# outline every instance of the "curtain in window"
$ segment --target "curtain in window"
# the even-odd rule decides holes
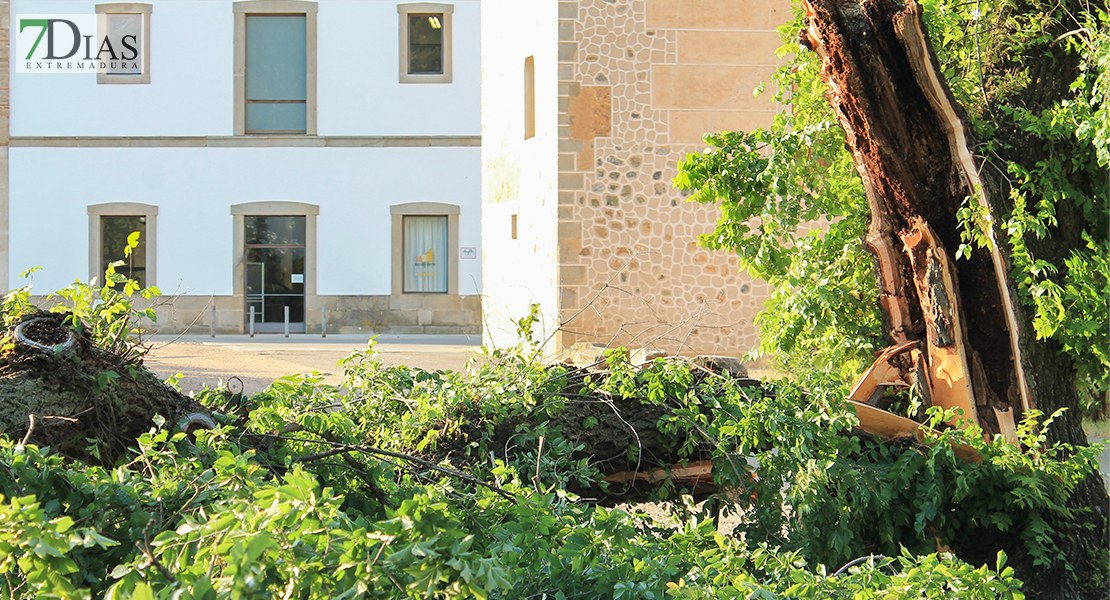
[[[448,248],[448,221],[446,216],[405,216],[403,220],[404,272],[404,292],[446,293],[448,285]]]

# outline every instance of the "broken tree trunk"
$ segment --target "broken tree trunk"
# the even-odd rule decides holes
[[[923,356],[917,375],[925,384],[925,398],[934,405],[962,409],[965,418],[978,422],[988,434],[1001,433],[1014,440],[1014,425],[1033,407],[1048,413],[1063,405],[1074,408],[1053,427],[1050,439],[1085,445],[1074,384],[1075,371],[1056,357],[1053,344],[1034,337],[1029,309],[1020,305],[1008,269],[1006,248],[995,241],[995,224],[1010,210],[996,183],[982,181],[962,115],[939,73],[918,3],[910,0],[805,0],[806,24],[801,40],[822,59],[822,77],[829,85],[827,96],[843,129],[869,201],[872,218],[866,240],[878,266],[881,307],[892,343],[920,342]],[[1095,512],[1082,518],[1096,526],[1081,532],[1079,526],[1063,561],[1024,572],[1038,596],[1046,598],[1083,598],[1083,585],[1090,582],[1091,570],[1085,546],[1105,548],[1106,493],[1097,477],[1091,477],[1072,498],[1076,506],[1091,507]],[[968,201],[993,218],[983,232],[991,242],[988,248],[975,250],[969,259],[956,261],[954,251],[960,244],[957,212]],[[1035,79],[1030,85],[1043,109],[1064,95],[1075,73]],[[1013,62],[1041,60],[1050,69],[1065,71],[1076,64],[1056,64],[1049,46],[1041,57],[1014,57]],[[1035,159],[1042,150],[1018,147],[1010,159],[1019,162]],[[992,548],[981,548],[984,561],[993,560]],[[1062,572],[1069,561],[1077,577]]]
[[[109,352],[92,344],[89,339],[66,322],[67,314],[41,312],[26,316],[11,334],[11,346],[0,355],[0,431],[14,440],[51,448],[54,452],[89,463],[110,466],[136,446],[137,438],[155,426],[154,417],[159,414],[170,427],[179,426],[188,432],[197,427],[210,428],[214,426],[203,405],[167,385],[136,360]]]
[[[934,65],[917,3],[877,2],[839,4],[808,2],[808,44],[823,57],[823,76],[830,86],[829,98],[836,111],[866,189],[872,216],[866,242],[878,260],[882,307],[893,342],[923,341],[929,400],[935,405],[962,410],[966,419],[979,423],[988,434],[1001,432],[991,407],[1017,417],[1033,407],[1022,367],[1014,296],[997,243],[969,261],[955,261],[954,250],[959,246],[957,211],[968,198],[990,209],[969,150],[966,131]],[[977,375],[972,365],[984,365]]]

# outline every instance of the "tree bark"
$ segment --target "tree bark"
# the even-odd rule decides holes
[[[880,302],[893,344],[919,340],[926,356],[925,367],[932,403],[960,410],[989,434],[1009,432],[1031,408],[1050,414],[1060,407],[1070,408],[1049,430],[1050,440],[1085,446],[1073,366],[1060,356],[1053,342],[1035,338],[1031,310],[1019,302],[1004,239],[995,229],[1011,211],[1003,178],[970,153],[975,144],[959,107],[942,79],[922,18],[921,7],[911,0],[805,0],[807,19],[802,41],[822,58],[822,76],[829,86],[828,98],[841,124],[868,196],[872,219],[866,241],[879,266]],[[1040,568],[1019,556],[1017,563],[1032,595],[1042,598],[1105,597],[1105,590],[1091,590],[1091,549],[1106,547],[1107,494],[1096,474],[1088,479],[1072,497],[1072,507],[1088,509],[1063,536],[1065,560]],[[1001,58],[991,67],[1001,72],[1028,67],[1035,75],[1019,96],[1023,106],[1036,112],[1067,96],[1068,84],[1077,77],[1078,59],[1061,60],[1051,49],[1051,31],[1043,47],[1029,46],[1025,55]],[[958,211],[965,202],[976,203],[993,217],[985,232],[993,240],[989,247],[975,250],[970,258],[957,260],[954,251],[960,246]],[[1081,226],[1061,220],[1060,229],[1036,244],[1043,257],[1062,265],[1071,248],[1078,248]],[[1031,166],[1047,151],[1016,127],[1000,129],[1010,147],[1001,159]],[[994,547],[981,549],[974,558],[992,560]],[[1014,540],[1006,549],[1013,558],[1021,540]],[[1061,206],[1061,219],[1077,211]],[[1075,570],[1075,578],[1065,571],[1066,564]]]

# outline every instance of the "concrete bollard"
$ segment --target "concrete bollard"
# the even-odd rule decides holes
[[[326,313],[326,307],[321,306],[321,324],[322,338],[326,338],[327,334],[326,330],[327,328]]]
[[[249,334],[252,339],[254,336],[255,311],[254,305],[250,306],[249,329]]]
[[[289,337],[289,328],[290,312],[290,308],[287,304],[284,308],[284,337],[287,338]]]
[[[210,336],[215,339],[215,327],[216,311],[215,306],[211,306],[210,315]]]

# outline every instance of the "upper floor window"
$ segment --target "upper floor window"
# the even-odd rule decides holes
[[[410,3],[397,5],[400,18],[400,83],[450,83],[452,79],[452,23],[453,5],[434,3]]]
[[[306,83],[307,61],[305,41],[306,35],[306,17],[302,15],[247,15],[246,20],[247,45],[246,52],[246,133],[306,133]]]
[[[150,83],[150,17],[152,10],[151,4],[135,3],[97,4],[96,9],[98,20],[99,39],[104,40],[99,49],[98,84],[143,84]]]
[[[296,0],[244,0],[235,3],[235,134],[316,134],[316,3]]]

